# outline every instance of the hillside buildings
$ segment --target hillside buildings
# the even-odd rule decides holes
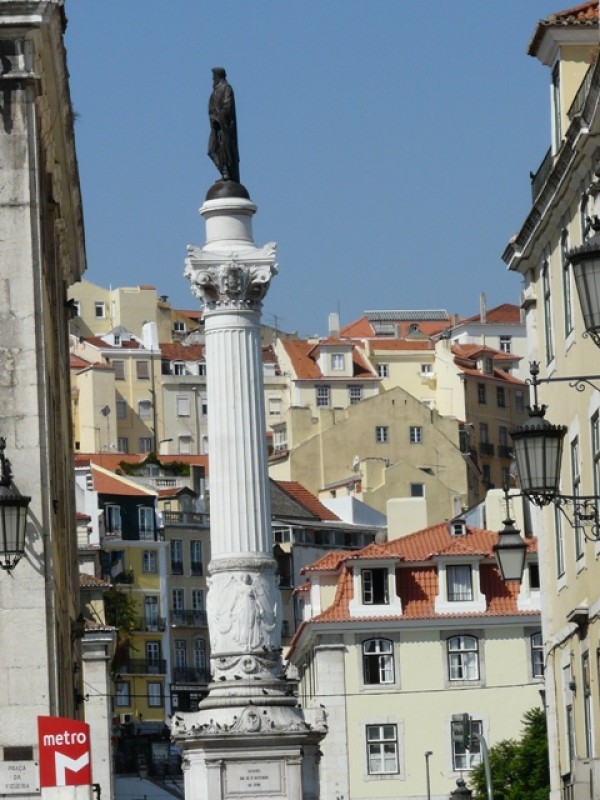
[[[582,392],[575,391],[568,377],[598,374],[598,350],[590,338],[583,338],[584,326],[568,252],[586,241],[592,233],[590,221],[599,214],[597,173],[600,163],[600,79],[598,2],[586,2],[540,21],[534,32],[527,52],[547,66],[550,88],[551,146],[532,180],[532,206],[518,231],[508,244],[503,257],[509,268],[521,276],[523,283],[522,303],[526,313],[528,360],[539,362],[540,379],[552,381],[539,387],[539,402],[548,406],[547,420],[555,425],[566,425],[560,487],[564,495],[595,495],[591,526],[577,515],[577,506],[567,505],[561,510],[552,503],[541,509],[531,508],[535,526],[540,532],[540,558],[545,674],[551,765],[551,799],[587,800],[598,795],[600,784],[600,661],[599,544],[596,537],[598,496],[600,492],[600,393],[597,382]]]

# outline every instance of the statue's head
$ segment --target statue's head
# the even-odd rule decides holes
[[[221,67],[212,68],[213,80],[214,82],[218,82],[218,81],[226,78],[226,70]]]

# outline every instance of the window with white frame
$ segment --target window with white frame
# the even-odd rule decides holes
[[[532,667],[532,676],[535,678],[542,678],[544,674],[544,655],[542,633],[540,632],[535,632],[530,638],[531,663]]]
[[[115,681],[115,706],[121,708],[130,706],[131,702],[131,686],[129,681]]]
[[[173,331],[174,333],[183,334],[186,332],[186,327],[184,322],[182,321],[174,321],[173,324]]]
[[[376,443],[387,443],[389,440],[389,426],[382,426],[380,425],[375,427],[375,437]]]
[[[389,378],[389,363],[378,363],[376,366],[377,374],[379,378]]]
[[[195,668],[202,671],[206,670],[206,641],[202,638],[196,638],[194,641],[194,651],[193,655]]]
[[[343,371],[345,368],[345,354],[341,353],[332,353],[331,356],[331,365],[332,371]]]
[[[421,444],[423,441],[423,426],[410,426],[409,431],[409,440],[411,444]]]
[[[453,730],[451,735],[453,758],[453,767],[455,771],[466,771],[471,770],[481,762],[481,753],[480,738],[483,732],[482,721],[470,719],[470,726],[471,734],[467,743],[459,737],[455,736]],[[452,728],[458,725],[462,725],[462,723],[457,721],[452,721]]]
[[[206,376],[206,363],[204,362],[198,362],[198,376]]]
[[[281,398],[277,397],[268,397],[268,412],[269,416],[281,416]]]
[[[122,420],[127,418],[127,404],[125,400],[119,400],[121,399],[115,401],[116,418]]]
[[[109,533],[120,533],[122,529],[121,514],[121,510],[120,506],[110,504],[105,506],[105,531]]]
[[[180,612],[184,610],[184,592],[183,588],[174,588],[171,592],[171,610]]]
[[[388,568],[371,568],[361,570],[362,584],[362,602],[366,605],[377,605],[389,603],[388,585]]]
[[[572,441],[570,446],[571,460],[571,469],[572,493],[574,497],[579,497],[581,489],[580,454],[579,447],[579,440],[576,436]],[[574,527],[575,539],[575,553],[576,559],[582,558],[584,554],[584,542],[583,527],[579,521],[579,517],[576,514]]]
[[[157,573],[157,554],[155,550],[144,550],[143,553],[142,564],[142,568],[144,573]]]
[[[545,258],[541,270],[544,315],[545,350],[547,364],[554,359],[554,345],[553,336],[552,313],[551,287],[548,260]]]
[[[512,353],[512,337],[509,335],[500,335],[499,340],[499,348],[501,352],[508,353]]]
[[[139,437],[138,443],[139,453],[146,453],[151,452],[152,448],[152,437]]]
[[[362,401],[363,393],[363,387],[360,385],[352,385],[348,387],[349,395],[349,401],[351,405],[360,403]]]
[[[367,767],[369,775],[388,774],[394,774],[399,772],[397,726],[393,724],[385,724],[381,725],[366,725]]]
[[[561,234],[560,247],[561,265],[562,269],[563,297],[564,329],[565,338],[573,331],[574,326],[573,319],[573,313],[571,283],[571,272],[568,254],[570,247],[568,230],[564,229]]]
[[[95,318],[100,319],[105,318],[105,303],[102,301],[95,301],[94,308]]]
[[[433,373],[433,365],[430,363],[424,363],[420,365],[420,374],[425,377],[427,376],[431,376]]]
[[[200,576],[203,572],[202,540],[190,540],[190,560],[191,574],[195,576]]]
[[[152,402],[149,400],[139,400],[138,403],[138,414],[141,420],[147,420],[151,419],[152,415]]]
[[[174,361],[172,365],[172,374],[176,376],[183,376],[187,374],[185,362],[181,361]]]
[[[129,442],[128,437],[118,437],[117,442],[117,448],[120,453],[129,454]]]
[[[363,641],[363,669],[364,683],[370,685],[388,684],[394,682],[394,664],[393,645],[392,641],[385,639],[376,638]]]
[[[470,565],[447,565],[446,570],[447,596],[449,602],[467,602],[473,600],[473,593],[472,570]]]
[[[192,611],[205,611],[205,594],[203,589],[196,588],[192,590]]]
[[[174,663],[176,669],[185,669],[187,665],[187,644],[185,639],[176,639],[174,645],[174,657],[175,665]]]
[[[72,318],[81,317],[81,301],[72,299],[69,303],[71,310]]]
[[[319,385],[315,387],[316,393],[316,407],[328,407],[330,404],[330,387],[326,385]]]
[[[115,380],[125,380],[125,362],[122,360],[111,360],[111,365],[114,370]]]
[[[180,435],[178,438],[178,452],[181,454],[190,454],[192,450],[192,437],[189,435]]]
[[[189,395],[177,395],[176,400],[176,410],[177,416],[190,416],[190,399]]]
[[[285,424],[273,429],[273,448],[275,452],[286,450],[288,446],[287,437],[287,427]]]
[[[479,659],[478,640],[475,636],[461,635],[451,637],[447,640],[448,672],[450,681],[479,681]]]
[[[148,361],[144,360],[137,360],[136,363],[136,376],[138,380],[146,380],[150,378],[149,369],[149,365]]]
[[[171,575],[179,575],[183,574],[183,542],[179,539],[175,539],[170,541],[170,545]]]
[[[154,533],[154,523],[155,519],[154,514],[154,509],[147,506],[138,506],[138,518],[140,538],[151,538]]]
[[[148,682],[147,687],[147,699],[149,707],[162,707],[163,703],[163,698],[162,683],[158,682]]]

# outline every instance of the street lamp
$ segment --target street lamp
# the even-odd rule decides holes
[[[527,545],[520,535],[520,531],[514,527],[514,521],[507,516],[504,522],[504,527],[499,533],[499,538],[498,543],[493,546],[493,549],[500,572],[503,581],[521,581],[524,570]]]
[[[580,302],[585,330],[584,336],[590,336],[596,345],[600,348],[600,219],[595,215],[589,219],[590,226],[595,234],[580,246],[570,250],[567,256],[568,261],[572,266],[576,287]],[[591,194],[598,194],[599,176],[597,169],[595,180],[589,190]]]
[[[6,444],[5,438],[0,436],[0,568],[7,571],[12,571],[24,554],[25,546],[25,535],[27,519],[27,510],[32,497],[22,496],[13,484],[12,479],[11,463],[4,453]]]

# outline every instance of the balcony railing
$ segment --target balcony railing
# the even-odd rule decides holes
[[[183,562],[179,561],[171,561],[171,575],[183,575]]]
[[[206,610],[178,610],[176,611],[171,611],[169,615],[169,622],[171,626],[205,627],[207,624]]]
[[[175,668],[173,671],[173,683],[191,683],[206,684],[210,682],[210,671],[205,669],[193,668],[184,668]]]
[[[548,178],[552,170],[553,162],[552,152],[549,148],[540,166],[535,174],[532,178],[531,182],[532,202],[534,202],[540,193]]]
[[[571,105],[567,113],[569,120],[572,121],[574,117],[582,111],[583,107],[591,86],[594,67],[592,64],[588,69]]]
[[[507,445],[498,445],[498,453],[499,457],[507,459],[512,459],[513,455],[512,448]]]
[[[147,619],[142,617],[136,619],[134,623],[136,631],[153,632],[163,632],[166,628],[166,618]]]
[[[203,564],[200,560],[199,562],[193,561],[191,564],[191,576],[203,576]]]
[[[164,525],[187,525],[205,527],[209,527],[209,515],[205,513],[185,511],[174,511],[168,510],[163,513]]]
[[[118,674],[149,674],[153,675],[162,674],[166,674],[166,660],[160,659],[129,659],[118,667]]]
[[[494,445],[489,442],[479,442],[479,451],[481,455],[494,456]]]

